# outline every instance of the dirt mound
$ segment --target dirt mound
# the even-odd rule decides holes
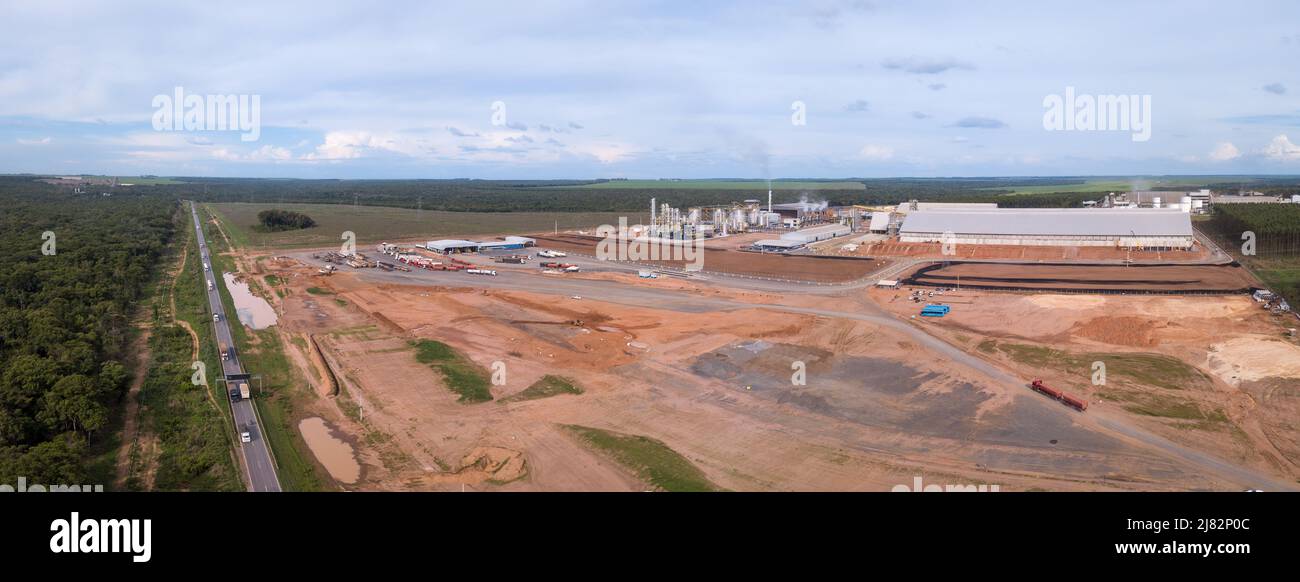
[[[1156,325],[1153,321],[1137,317],[1097,317],[1078,324],[1071,330],[1072,334],[1108,344],[1128,346],[1145,347],[1155,346],[1159,344],[1159,339],[1155,337]]]
[[[527,464],[521,452],[501,447],[484,446],[475,448],[462,458],[461,469],[456,472],[461,475],[471,475],[482,478],[480,480],[501,483],[513,481],[525,477],[527,473]]]

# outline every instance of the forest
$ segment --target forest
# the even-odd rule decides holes
[[[258,212],[259,226],[269,232],[276,232],[309,228],[315,226],[316,222],[308,216],[298,212],[276,209],[272,209]]]
[[[209,202],[302,203],[351,204],[449,211],[498,212],[616,212],[645,210],[651,197],[674,206],[723,205],[747,198],[766,199],[767,190],[764,181],[754,181],[754,189],[707,189],[697,183],[681,187],[619,187],[585,188],[581,186],[609,181],[388,180],[303,180],[220,178],[180,178],[178,183],[133,186],[139,191]],[[866,188],[848,189],[817,189],[806,192],[776,189],[774,202],[795,202],[803,198],[827,201],[830,205],[893,204],[910,200],[969,202],[996,202],[1005,207],[1078,207],[1082,201],[1098,199],[1097,192],[1073,192],[1011,195],[1011,188],[1051,184],[1085,183],[1084,179],[1058,178],[895,178],[859,180]]]
[[[129,373],[123,364],[132,334],[130,317],[155,271],[157,261],[175,234],[172,218],[177,203],[170,196],[78,194],[24,177],[0,177],[0,314],[0,484],[14,485],[19,476],[34,484],[79,484],[91,477],[85,461],[95,445],[109,436],[107,431],[123,401]]]

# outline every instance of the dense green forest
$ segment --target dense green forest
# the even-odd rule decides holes
[[[129,318],[153,274],[158,260],[174,233],[172,217],[177,203],[169,196],[108,196],[79,194],[24,177],[0,177],[0,364],[0,483],[14,484],[19,476],[37,484],[81,484],[89,477],[85,464],[88,451],[106,435],[104,430],[121,403],[129,374],[121,363],[131,336]]]
[[[316,222],[308,216],[298,212],[276,209],[262,211],[258,213],[258,219],[261,227],[270,232],[276,232],[309,228],[315,226]]]
[[[1255,233],[1255,248],[1257,256],[1267,257],[1300,255],[1300,205],[1286,203],[1276,204],[1254,203],[1256,204],[1223,204],[1215,206],[1214,214],[1208,225],[1211,229],[1229,240],[1233,240],[1240,244],[1242,233],[1249,231]]]

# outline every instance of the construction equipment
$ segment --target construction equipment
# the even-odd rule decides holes
[[[1060,390],[1052,388],[1044,384],[1041,379],[1034,379],[1031,384],[1031,388],[1040,393],[1059,401],[1064,404],[1081,412],[1086,411],[1088,407],[1088,402]]]

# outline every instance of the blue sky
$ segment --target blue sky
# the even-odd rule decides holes
[[[333,178],[861,177],[1134,174],[1300,173],[1300,2],[1008,2],[811,0],[806,2],[365,2],[342,8],[319,2],[127,2],[31,2],[6,5],[6,34],[0,37],[0,172],[81,173]],[[155,131],[153,98],[179,86],[192,95],[258,95],[261,103],[259,139],[246,143],[233,131]],[[1125,131],[1046,131],[1043,100],[1068,88],[1082,95],[1150,95],[1151,138],[1138,143]],[[794,103],[803,103],[806,125],[792,123]],[[495,102],[504,103],[504,124],[493,124]]]

